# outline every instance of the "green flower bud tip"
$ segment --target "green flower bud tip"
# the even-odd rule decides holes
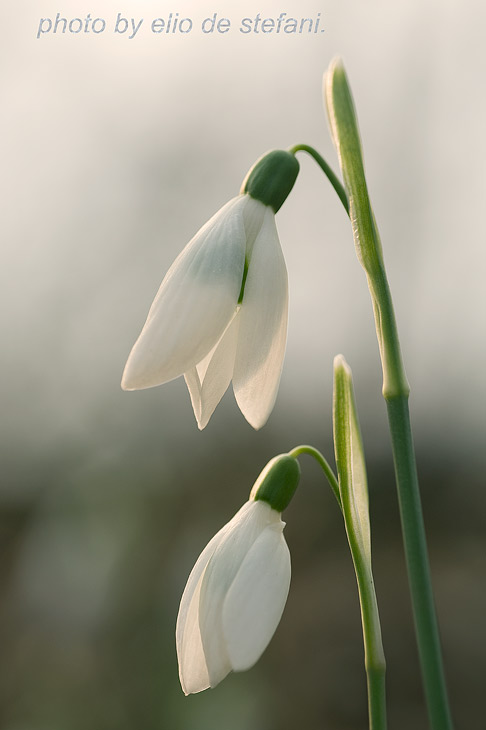
[[[262,500],[266,502],[275,510],[280,513],[287,507],[293,496],[300,480],[300,467],[298,461],[293,457],[288,454],[281,454],[270,460],[259,476],[252,489],[250,495],[250,500]]]
[[[262,156],[251,168],[242,184],[241,193],[247,193],[253,198],[272,208],[276,213],[284,203],[294,184],[299,171],[299,162],[292,153],[282,150],[274,150]]]

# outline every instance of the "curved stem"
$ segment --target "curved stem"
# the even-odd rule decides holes
[[[337,479],[331,467],[321,452],[309,445],[301,445],[294,448],[289,452],[289,456],[296,458],[302,454],[306,454],[312,456],[319,464],[324,472],[329,484],[331,487],[341,510],[342,510],[340,491]]]
[[[311,146],[304,144],[299,144],[292,147],[288,150],[292,155],[299,151],[303,151],[307,153],[315,160],[329,180],[341,201],[349,216],[349,204],[346,190],[337,176],[322,156]]]

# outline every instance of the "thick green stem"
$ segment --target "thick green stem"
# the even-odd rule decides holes
[[[425,532],[410,422],[407,395],[387,399],[387,406],[394,460],[405,552],[424,686],[427,699],[431,726],[437,730],[450,730],[452,726],[442,661],[442,657],[439,633],[432,590]]]
[[[367,667],[367,681],[369,712],[369,726],[370,730],[386,730],[387,724],[385,686],[385,670],[380,668],[378,669]]]

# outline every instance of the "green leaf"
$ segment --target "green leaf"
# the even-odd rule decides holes
[[[357,256],[366,273],[374,311],[375,323],[383,370],[383,394],[387,399],[409,393],[409,387],[402,361],[392,301],[385,269],[380,239],[369,197],[365,174],[362,149],[357,118],[350,88],[344,68],[340,59],[334,59],[326,73],[324,91],[332,136],[338,155],[349,203],[349,213]]]
[[[355,401],[351,370],[341,354],[334,359],[334,388],[333,419],[335,452],[342,505],[346,528],[354,561],[363,561],[367,570],[371,571],[371,547],[368,492],[364,452]]]
[[[333,140],[337,151],[346,189],[349,197],[350,215],[357,254],[360,262],[368,274],[372,276],[383,267],[381,248],[369,198],[365,174],[361,141],[356,113],[346,73],[340,59],[336,59],[331,63],[325,78],[325,98]]]

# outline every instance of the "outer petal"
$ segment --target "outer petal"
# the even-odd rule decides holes
[[[268,526],[259,536],[247,554],[226,596],[222,614],[224,634],[228,656],[233,670],[239,671],[248,669],[258,660],[270,641],[278,625],[287,599],[290,583],[291,568],[289,551],[282,533],[285,524],[280,521]]]
[[[162,283],[149,312],[145,325],[129,356],[122,379],[122,387],[127,390],[146,388],[164,383],[186,372],[204,358],[221,336],[235,312],[243,275],[246,240],[243,215],[247,196],[242,195],[231,200],[211,218],[195,236],[172,265]]]
[[[254,428],[259,428],[264,425],[274,405],[278,389],[286,346],[288,311],[288,293],[287,272],[275,224],[273,211],[267,206],[263,224],[253,246],[240,314],[240,328],[233,380],[233,386],[237,402],[245,417]]]
[[[223,605],[227,594],[249,550],[265,528],[274,521],[273,511],[265,502],[251,500],[246,503],[229,524],[231,528],[225,535],[219,544],[208,564],[202,581],[199,606],[199,623],[203,648],[208,670],[211,687],[215,686],[231,671],[232,667],[227,650],[225,637],[222,624]]]
[[[185,694],[195,693],[207,689],[210,685],[207,667],[202,645],[199,627],[199,601],[202,578],[208,562],[226,533],[230,528],[231,523],[227,523],[210,541],[199,557],[189,577],[181,600],[176,627],[176,644],[179,666],[179,674],[182,688]]]
[[[201,430],[205,427],[219,402],[226,391],[232,379],[236,352],[239,323],[238,313],[228,326],[220,341],[203,363],[203,367],[198,366],[185,373],[185,379],[190,395],[196,419]]]
[[[177,648],[180,680],[183,691],[186,695],[206,690],[210,685],[209,675],[201,639],[199,624],[199,608],[200,592],[203,574],[196,585],[195,590],[190,601],[186,604],[184,630],[181,634],[181,638],[177,643]]]

